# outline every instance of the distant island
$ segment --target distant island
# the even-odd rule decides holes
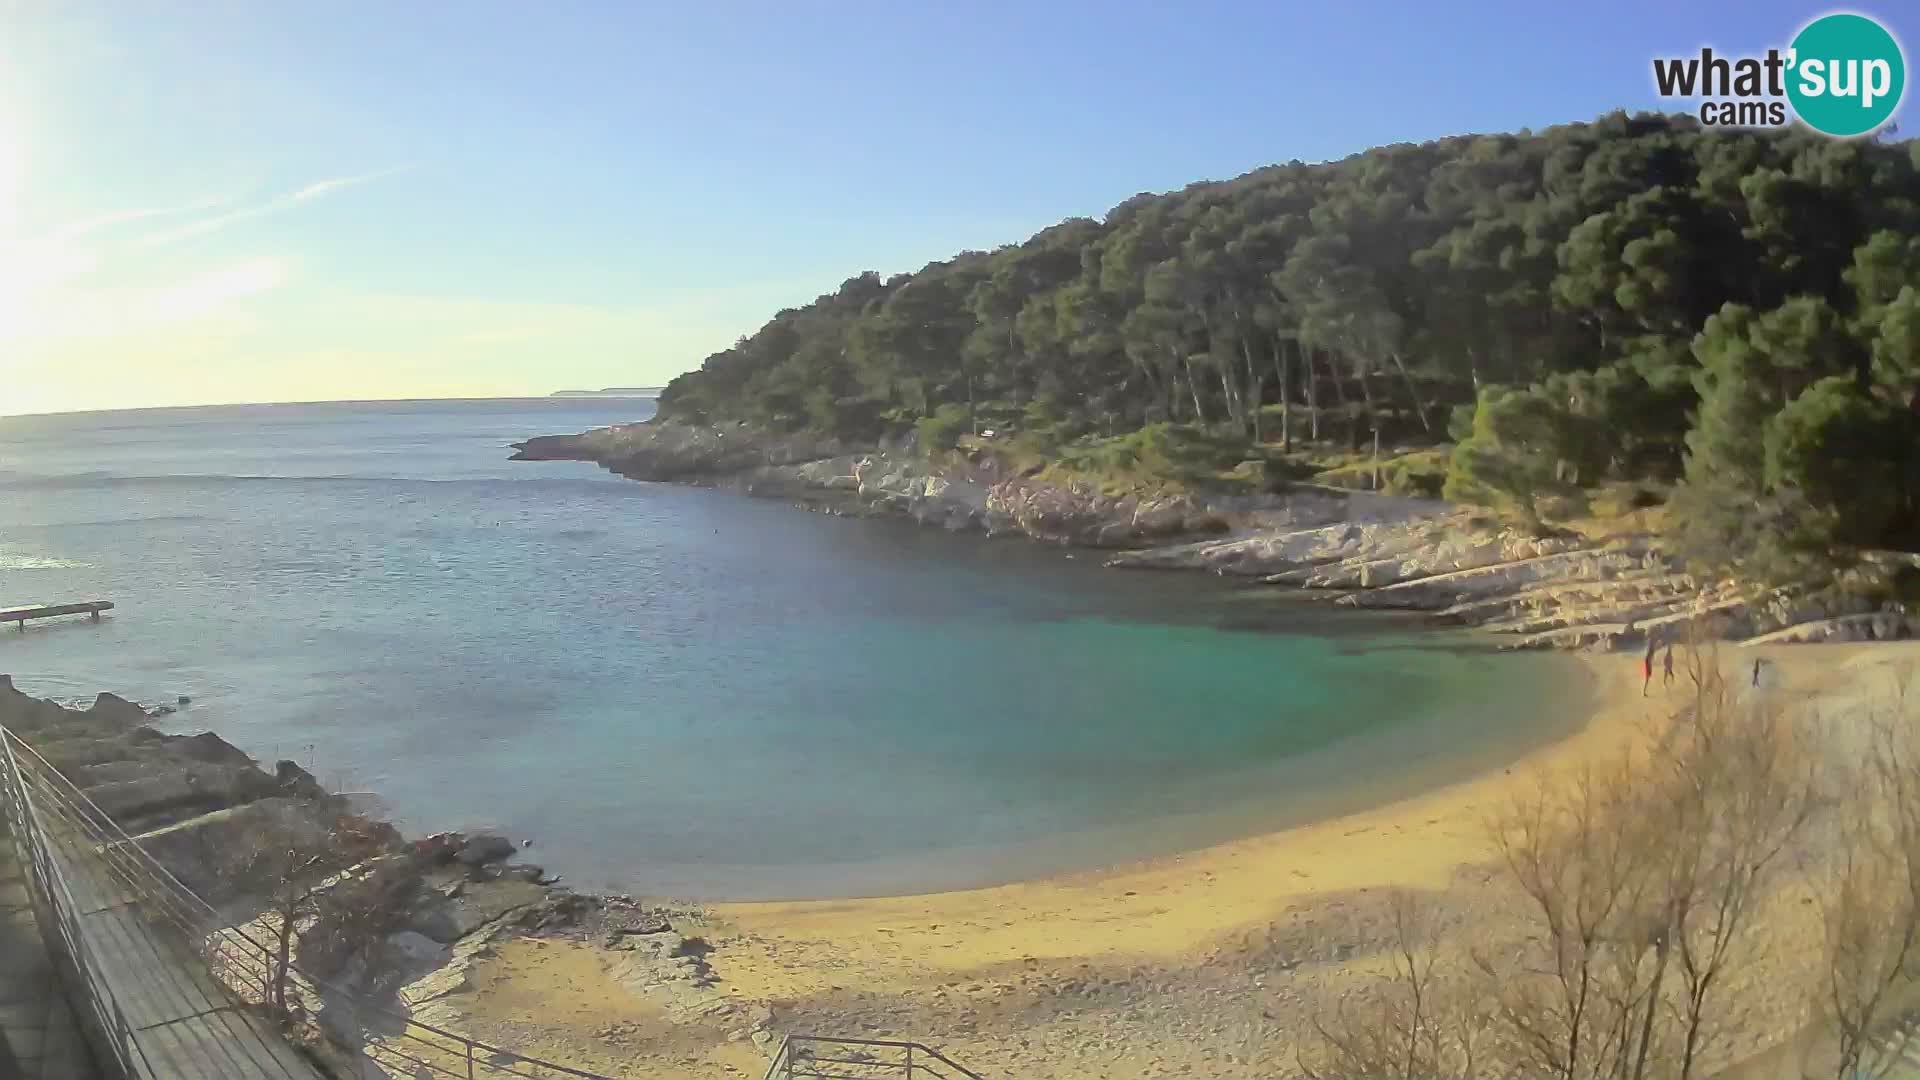
[[[664,388],[660,387],[643,387],[641,388],[607,388],[599,390],[563,390],[554,392],[550,396],[556,398],[592,398],[605,397],[628,398],[658,398]]]

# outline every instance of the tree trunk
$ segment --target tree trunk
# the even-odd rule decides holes
[[[1357,417],[1353,412],[1345,389],[1344,380],[1340,375],[1337,367],[1330,358],[1327,365],[1333,384],[1337,403],[1342,415],[1346,419],[1349,450],[1357,450],[1359,446]]]
[[[1177,371],[1170,365],[1163,365],[1136,358],[1135,362],[1144,375],[1148,384],[1152,389],[1167,420],[1177,422],[1178,418],[1180,398]]]
[[[1363,361],[1359,369],[1359,375],[1369,427],[1377,434],[1379,429],[1379,421],[1375,397],[1371,389],[1371,382],[1366,363]]]
[[[1582,946],[1586,951],[1581,960],[1574,992],[1570,1001],[1564,1077],[1570,1080],[1578,1076],[1581,1071],[1581,1049],[1585,1032],[1586,1006],[1591,986],[1591,942],[1583,941]]]
[[[1263,380],[1257,374],[1251,376],[1251,385],[1249,391],[1253,403],[1251,414],[1252,437],[1256,446],[1262,445],[1264,441],[1260,401],[1264,388]]]
[[[1183,360],[1187,376],[1188,387],[1191,393],[1196,417],[1196,423],[1203,427],[1207,426],[1208,422],[1198,387],[1198,381],[1195,376],[1191,361],[1191,356],[1187,355]]]
[[[1650,1046],[1655,1013],[1668,955],[1666,934],[1664,930],[1656,946],[1656,965],[1654,970],[1652,984],[1642,1022],[1635,1062],[1630,1080],[1643,1080]]]
[[[1143,363],[1131,353],[1125,354],[1132,365],[1132,370],[1136,373],[1147,388],[1147,396],[1158,402],[1162,397],[1158,381],[1154,377],[1150,365]]]
[[[1254,440],[1257,444],[1261,441],[1262,429],[1260,413],[1264,386],[1262,378],[1256,369],[1247,335],[1243,332],[1238,335],[1242,360],[1246,375],[1246,390],[1243,399],[1246,409],[1250,410],[1250,421]]]
[[[1314,350],[1304,350],[1302,355],[1305,370],[1307,403],[1309,410],[1309,440],[1317,443],[1320,438],[1320,414],[1318,392],[1318,376],[1314,361]]]
[[[1390,352],[1390,357],[1408,388],[1416,410],[1416,414],[1423,431],[1430,433],[1432,429],[1428,416],[1428,407],[1398,352]]]
[[[1694,1061],[1698,1048],[1699,1025],[1695,1023],[1689,1023],[1685,1039],[1679,1076],[1682,1080],[1692,1080]]]
[[[1283,453],[1290,453],[1292,448],[1291,403],[1291,376],[1292,356],[1286,352],[1284,339],[1276,332],[1274,342],[1273,362],[1279,382],[1278,386],[1281,410],[1281,435]]]
[[[1218,364],[1218,373],[1222,388],[1223,402],[1226,409],[1228,421],[1244,432],[1244,407],[1237,397],[1237,391],[1232,377],[1225,364]]]

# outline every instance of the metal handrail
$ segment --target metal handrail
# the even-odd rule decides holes
[[[34,779],[62,822],[94,844],[102,866],[133,893],[158,903],[154,912],[201,950],[221,987],[240,1004],[251,1005],[232,977],[234,973],[263,975],[259,987],[266,988],[277,963],[276,949],[251,937],[242,927],[228,927],[219,913],[132,838],[82,790],[19,737],[0,724],[0,747],[5,747],[8,778],[15,784],[25,813],[17,816],[40,852],[46,835],[28,798],[29,781],[15,754],[16,747],[36,764]],[[355,1023],[363,1036],[357,1044],[347,1044],[314,1021],[322,1037],[344,1049],[373,1058],[385,1055],[446,1077],[512,1076],[535,1080],[554,1075],[580,1080],[614,1080],[604,1075],[530,1057],[413,1019],[409,1016],[362,1002],[358,994],[316,977],[291,961],[286,967],[317,992],[347,1006],[357,1021],[372,1020],[399,1025],[397,1031],[365,1038],[366,1023]],[[127,1044],[139,1049],[109,988],[103,988],[114,1023],[103,1025],[120,1037],[116,1049],[124,1054]],[[84,953],[85,944],[75,929],[64,924],[75,902],[48,855],[54,881],[61,881],[64,903],[56,905],[63,937],[72,937]],[[431,1050],[440,1060],[410,1055],[386,1043],[394,1038],[418,1045],[417,1054]]]
[[[89,969],[95,967],[86,935],[78,930],[74,913],[81,910],[79,900],[74,896],[68,870],[51,852],[48,845],[73,847],[75,836],[61,842],[58,831],[47,826],[48,815],[68,823],[71,830],[70,809],[63,805],[59,792],[50,788],[41,776],[20,767],[15,755],[14,772],[32,815],[26,822],[29,834],[36,840],[45,864],[44,874],[57,891],[48,891],[45,900],[53,917],[49,923],[59,928],[64,940],[87,957]],[[132,1078],[164,1074],[146,1055],[146,1047],[120,1007],[113,980],[104,969],[79,971],[85,989],[96,993],[103,986],[116,1021],[103,1029],[113,1038],[110,1046],[123,1075]],[[247,1069],[246,1053],[223,1043],[210,1050],[226,1057],[243,1074]],[[157,943],[146,941],[146,950],[162,969],[178,962],[178,958],[162,953]],[[94,851],[70,851],[76,861],[72,866],[84,869],[86,856]],[[130,1055],[137,1055],[144,1069],[136,1070],[129,1067]],[[144,914],[150,910],[137,902],[127,904],[129,909]],[[217,992],[231,997],[226,984],[216,979]],[[98,1010],[97,995],[88,1002]],[[17,746],[32,753],[23,741]],[[32,798],[36,789],[44,798]]]
[[[139,1053],[143,1063],[148,1065],[111,985],[95,974],[96,966],[87,943],[73,922],[74,901],[61,869],[46,850],[45,835],[12,748],[14,737],[0,726],[0,807],[10,812],[12,841],[17,854],[24,852],[23,865],[32,874],[28,882],[37,921],[45,928],[50,923],[65,959],[87,988],[83,1003],[92,1012],[98,1029],[109,1036],[110,1048],[118,1068],[129,1076],[133,1068],[132,1053]]]
[[[765,1076],[765,1080],[792,1080],[797,1077],[812,1080],[878,1080],[882,1076],[897,1075],[902,1080],[913,1080],[922,1075],[943,1080],[949,1075],[932,1066],[929,1061],[936,1061],[968,1080],[983,1080],[979,1075],[956,1063],[937,1050],[919,1042],[794,1034],[783,1038]],[[873,1047],[902,1052],[898,1060],[882,1060],[820,1056],[814,1047]],[[859,1073],[822,1071],[808,1066],[843,1065],[867,1070]]]
[[[201,952],[221,989],[241,1005],[265,1003],[277,963],[276,950],[226,919],[132,838],[80,788],[19,737],[0,724],[0,749],[5,751],[4,791],[7,806],[19,803],[13,816],[33,852],[34,863],[59,890],[44,897],[63,941],[81,960],[101,1027],[115,1037],[113,1049],[125,1070],[132,1073],[130,1053],[144,1055],[109,985],[87,971],[93,964],[71,914],[78,907],[57,862],[44,846],[51,833],[41,821],[41,810],[89,844],[101,867],[131,895],[151,903],[140,910],[157,918]],[[292,961],[286,967],[312,989],[349,1008],[355,1020],[399,1025],[395,1031],[367,1038],[365,1023],[354,1023],[360,1041],[350,1044],[312,1020],[321,1037],[346,1050],[383,1063],[453,1078],[501,1075],[536,1080],[556,1076],[580,1080],[613,1080],[603,1075],[526,1056],[361,1001],[359,995],[314,976]],[[901,1080],[982,1078],[921,1042],[794,1035],[783,1038],[767,1074],[768,1080],[851,1080],[897,1072]],[[898,1062],[821,1056],[815,1047],[866,1047],[900,1051]],[[840,1065],[870,1070],[860,1074],[823,1072],[805,1065]],[[31,770],[21,767],[16,747],[35,765]],[[250,1000],[241,988],[258,988],[258,1001]]]

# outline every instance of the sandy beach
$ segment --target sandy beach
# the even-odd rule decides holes
[[[917,1038],[987,1076],[1252,1075],[1296,1071],[1296,1045],[1311,1022],[1377,968],[1389,886],[1428,891],[1446,927],[1475,931],[1503,918],[1485,831],[1489,816],[1548,774],[1595,760],[1656,729],[1686,701],[1685,678],[1643,696],[1637,655],[1583,657],[1590,714],[1577,733],[1492,773],[1368,811],[1137,865],[979,890],[871,900],[715,905],[676,921],[675,930],[705,939],[714,983],[696,988],[659,982],[627,954],[575,939],[516,938],[498,943],[474,963],[468,991],[447,1001],[469,1024],[555,1058],[610,1072],[693,1077],[758,1076],[766,1066],[765,1043],[783,1033]],[[1720,661],[1745,689],[1753,659],[1766,660],[1761,692],[1839,719],[1913,674],[1920,642],[1724,649]],[[1782,925],[1778,964],[1804,963],[1805,928]]]

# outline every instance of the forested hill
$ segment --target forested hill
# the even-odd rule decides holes
[[[1851,546],[1915,546],[1920,495],[1920,145],[1705,127],[1686,117],[1612,114],[1590,124],[1381,147],[1330,164],[1284,164],[1162,195],[1139,194],[1097,219],[1071,219],[995,252],[967,252],[887,280],[871,271],[772,321],[666,387],[662,414],[699,423],[730,420],[864,441],[916,425],[937,443],[981,422],[1041,434],[1061,445],[1164,423],[1286,452],[1310,440],[1364,446],[1378,430],[1389,445],[1455,440],[1446,481],[1449,496],[1511,504],[1531,516],[1540,497],[1622,478],[1673,486],[1674,515],[1695,555],[1749,552],[1758,527],[1783,561]]]

